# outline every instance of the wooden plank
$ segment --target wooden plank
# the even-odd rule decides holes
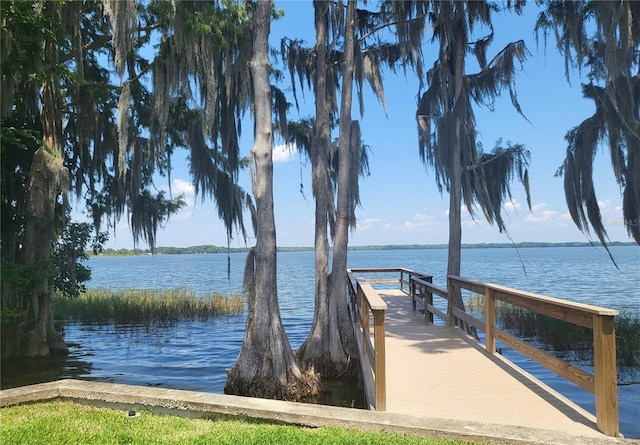
[[[489,354],[494,354],[496,351],[496,339],[494,334],[494,330],[496,325],[496,312],[494,295],[494,291],[488,287],[485,291],[485,348]]]
[[[366,357],[369,363],[369,365],[372,369],[375,365],[375,359],[374,346],[371,340],[370,336],[365,336],[363,341],[366,343],[365,352],[366,350]],[[375,374],[375,369],[374,372]]]
[[[453,297],[455,294],[454,280],[448,278],[447,283],[447,291],[448,289],[447,296],[448,294],[447,301],[447,327],[455,327],[455,318],[453,308],[454,310],[454,299]]]
[[[385,340],[385,314],[384,310],[376,310],[374,313],[374,341],[375,359],[374,364],[375,380],[376,390],[375,388],[376,411],[386,411],[386,363]]]
[[[387,273],[405,271],[409,271],[409,269],[401,268],[397,267],[393,267],[391,268],[354,268],[348,269],[348,272],[354,273]]]
[[[442,321],[446,322],[448,320],[448,316],[445,312],[441,311],[429,303],[426,307],[428,311],[429,312],[439,317]]]
[[[486,284],[481,282],[464,278],[458,276],[448,275],[448,281],[451,281],[454,286],[469,290],[478,294],[484,295],[485,289]]]
[[[355,334],[356,342],[360,359],[360,366],[364,389],[365,396],[369,409],[373,409],[373,405],[375,402],[375,386],[374,382],[373,371],[369,365],[369,362],[362,360],[365,354],[365,351],[363,347],[363,337],[355,317],[352,320],[352,324]]]
[[[518,351],[550,370],[562,377],[574,383],[589,392],[594,393],[595,389],[595,380],[593,376],[571,365],[536,348],[531,346],[508,334],[498,329],[494,329],[494,334],[496,338],[509,346],[513,349]]]
[[[368,302],[368,306],[373,310],[385,310],[387,307],[387,305],[369,283],[359,281],[359,286]]]
[[[426,292],[425,297],[423,300],[423,308],[425,320],[425,322],[432,323],[434,322],[433,312],[427,309],[430,307],[434,308],[433,307],[433,293],[429,292]]]
[[[425,310],[424,315],[427,320],[435,314],[445,319],[448,326],[454,327],[456,318],[487,333],[485,349],[490,355],[495,352],[497,339],[584,389],[602,395],[596,402],[598,418],[597,427],[607,435],[619,435],[615,373],[615,334],[613,330],[613,316],[619,314],[616,310],[581,304],[491,284],[487,284],[454,276],[448,276],[446,291],[433,285],[431,278],[425,279],[409,274],[409,281],[405,280],[406,268],[383,269],[388,272],[400,272],[400,279],[373,279],[369,282],[358,282],[358,297],[362,305],[365,301],[372,305],[373,325],[373,346],[370,341],[369,318],[363,322],[367,327],[367,341],[363,342],[362,348],[366,350],[367,361],[374,361],[375,365],[370,365],[376,399],[373,403],[380,409],[384,409],[387,397],[385,381],[387,372],[384,361],[380,361],[380,356],[387,354],[384,343],[384,336],[376,335],[386,323],[381,311],[377,321],[375,306],[386,307],[378,292],[371,287],[370,282],[400,282],[400,290],[390,291],[387,295],[395,301],[404,301],[412,307],[408,314],[416,313],[416,302],[420,299]],[[599,350],[593,360],[601,363],[595,367],[605,374],[613,375],[613,379],[609,378],[599,381],[595,377],[496,328],[495,300],[501,300],[527,309],[582,326],[594,328],[594,348]],[[485,295],[485,320],[481,321],[470,314],[453,307],[452,296],[463,288]],[[433,293],[447,299],[447,314],[432,305]],[[438,354],[454,352],[441,345],[437,347]],[[393,363],[401,367],[403,375],[408,375],[404,369],[410,362]],[[422,342],[415,343],[415,348],[423,349]],[[418,388],[406,381],[404,387]],[[411,341],[417,341],[416,335],[410,334]],[[401,334],[397,331],[393,338],[400,338]],[[396,298],[404,294],[412,298]],[[409,293],[402,287],[409,284]],[[370,304],[364,304],[366,313]],[[607,316],[612,326],[607,326]],[[378,382],[379,375],[385,379]],[[431,322],[424,326],[434,326]],[[410,353],[407,357],[415,357]]]
[[[496,293],[506,294],[510,294],[518,297],[536,301],[542,303],[547,303],[575,310],[580,310],[595,315],[599,315],[612,316],[619,315],[619,311],[614,309],[606,308],[587,304],[579,303],[568,300],[552,297],[542,295],[498,285],[494,284],[486,284],[496,291]]]
[[[468,313],[458,308],[453,307],[453,312],[455,317],[476,328],[484,331],[485,327],[484,322],[472,316]]]
[[[427,281],[419,279],[412,279],[413,282],[432,293],[437,295],[446,299],[448,297],[448,293],[446,289],[437,286]]]
[[[594,316],[593,325],[595,392],[597,427],[605,434],[612,436],[619,436],[618,406],[617,391],[616,351],[615,346],[615,330],[614,317]]]
[[[380,291],[388,305],[385,315],[386,340],[387,412],[427,418],[447,418],[453,421],[474,422],[485,425],[497,424],[574,434],[583,437],[588,436],[593,444],[604,437],[596,428],[595,416],[565,398],[530,375],[524,372],[500,355],[488,356],[483,346],[463,335],[459,329],[425,323],[422,317],[412,314],[410,298],[400,298],[398,289],[387,291]]]
[[[494,290],[496,299],[508,303],[551,317],[588,328],[592,328],[592,314],[577,309],[555,304],[552,302],[541,300],[532,300],[498,290]]]
[[[591,316],[595,314],[599,315],[614,316],[619,314],[618,310],[591,305],[579,303],[519,290],[494,284],[487,284],[457,276],[448,276],[448,281],[455,287],[463,288],[484,295],[485,286],[492,288],[495,292],[495,298],[522,307],[559,319],[590,328],[592,327],[592,321]]]
[[[394,279],[386,278],[388,279],[382,278],[370,278],[372,279],[365,278],[364,280],[369,283],[397,283],[398,281],[398,279]]]

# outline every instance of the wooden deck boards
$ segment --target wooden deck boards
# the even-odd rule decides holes
[[[430,325],[424,322],[424,317],[412,312],[410,299],[398,290],[378,290],[388,307],[385,318],[386,336],[387,412],[435,418],[444,418],[561,431],[584,435],[602,435],[596,428],[595,417],[500,356],[488,355],[481,344],[463,335],[458,329]]]

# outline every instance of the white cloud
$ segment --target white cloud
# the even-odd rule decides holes
[[[567,211],[559,216],[560,219],[563,220],[570,221],[572,219],[570,213]]]
[[[532,222],[547,222],[555,218],[559,215],[559,212],[552,210],[545,210],[537,212],[530,214],[525,217],[525,221]]]
[[[273,162],[276,163],[288,162],[293,161],[296,157],[298,150],[295,144],[280,144],[273,147]]]
[[[193,207],[195,200],[195,189],[191,182],[183,180],[184,179],[174,178],[171,182],[171,188],[166,185],[162,185],[159,189],[167,193],[171,192],[171,197],[175,198],[181,195],[184,199],[186,201],[187,207]]]
[[[418,228],[426,226],[424,222],[416,222],[410,221],[406,221],[403,223],[403,227],[410,230],[414,230]]]
[[[379,218],[367,218],[357,223],[357,230],[368,230],[375,227],[376,226],[383,221]]]
[[[508,214],[515,213],[519,212],[522,208],[522,204],[516,200],[514,199],[512,200],[503,204],[505,210]]]
[[[410,220],[406,220],[402,223],[401,227],[409,230],[413,230],[424,227],[433,226],[436,222],[436,218],[432,215],[421,213],[417,213]]]
[[[535,204],[532,207],[532,213],[534,214],[541,211],[547,207],[547,204],[543,202]]]
[[[181,179],[177,179],[173,178],[171,185],[171,191],[174,196],[183,195],[188,205],[192,205],[194,203],[195,195],[195,188],[192,183]]]
[[[193,209],[195,205],[195,189],[192,183],[175,177],[171,182],[171,196],[176,197],[182,195],[186,203],[185,207],[171,218],[172,221],[179,220],[184,220],[190,218],[193,214]],[[160,188],[168,193],[169,187],[165,185]]]

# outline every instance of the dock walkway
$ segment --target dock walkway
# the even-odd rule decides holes
[[[379,294],[388,306],[385,314],[386,370],[387,389],[386,412],[433,418],[443,418],[462,421],[498,424],[557,431],[585,436],[604,436],[597,429],[595,416],[591,414],[497,354],[489,355],[481,344],[466,336],[458,329],[425,323],[423,315],[412,312],[411,299],[400,290],[378,290]]]

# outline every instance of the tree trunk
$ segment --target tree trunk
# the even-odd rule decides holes
[[[281,322],[277,293],[276,237],[273,198],[273,185],[271,95],[269,80],[270,64],[268,57],[268,38],[270,27],[271,4],[270,0],[258,0],[253,20],[253,53],[250,65],[253,85],[255,118],[255,142],[251,153],[252,165],[252,184],[257,213],[256,246],[248,256],[245,274],[245,285],[249,298],[248,313],[244,339],[238,359],[229,372],[225,387],[225,393],[258,397],[286,399],[301,399],[318,392],[317,380],[312,371],[304,375],[297,365]]]
[[[63,163],[61,106],[57,91],[57,76],[53,69],[42,83],[41,116],[43,136],[43,146],[34,153],[31,169],[27,206],[28,216],[25,229],[24,248],[24,263],[31,272],[32,283],[28,290],[28,296],[23,300],[26,317],[11,334],[3,331],[3,335],[16,336],[16,340],[7,342],[14,347],[3,352],[3,356],[48,356],[54,352],[67,352],[67,347],[53,325],[53,302],[54,296],[49,281],[50,270],[49,263],[52,245],[56,237],[55,220],[63,215],[63,211],[55,212],[62,197],[62,207],[66,205],[69,186],[69,174]],[[57,50],[53,41],[49,40],[45,43],[44,53],[54,67],[57,59]],[[48,3],[48,15],[55,20],[55,7]]]
[[[352,126],[351,113],[353,84],[354,63],[356,8],[356,0],[348,0],[345,24],[345,41],[343,67],[343,83],[342,87],[339,129],[338,174],[336,218],[336,229],[334,238],[332,270],[329,278],[330,320],[336,320],[336,327],[341,337],[341,343],[348,357],[354,353],[355,349],[354,335],[348,314],[347,297],[347,255],[349,232],[351,220],[351,169],[356,167],[353,164],[351,130]]]
[[[345,328],[349,333],[351,329],[350,322],[343,326],[338,315],[340,311],[346,311],[346,304],[342,306],[337,294],[335,299],[330,297],[329,288],[329,272],[328,213],[332,195],[329,174],[329,161],[331,144],[330,135],[330,112],[327,100],[326,78],[327,74],[327,36],[329,5],[327,1],[314,1],[316,35],[316,46],[315,95],[316,116],[312,146],[312,186],[316,204],[315,215],[315,307],[313,323],[309,335],[296,353],[297,358],[304,369],[314,369],[323,378],[336,378],[342,376],[347,372],[352,373],[358,369],[350,364],[349,348],[343,345],[343,339],[350,339],[340,331]]]
[[[462,185],[465,163],[462,154],[462,144],[467,143],[463,140],[467,101],[463,96],[466,44],[466,34],[462,31],[453,42],[455,46],[455,80],[454,97],[452,107],[454,115],[454,144],[452,148],[450,180],[449,233],[447,274],[459,276],[461,272],[461,256],[462,234],[461,221]],[[464,302],[460,290],[456,290],[454,297],[454,307],[465,310]],[[455,21],[459,24],[464,21],[464,7],[461,3],[457,5]],[[459,326],[472,335],[477,335],[474,328],[461,321]]]

